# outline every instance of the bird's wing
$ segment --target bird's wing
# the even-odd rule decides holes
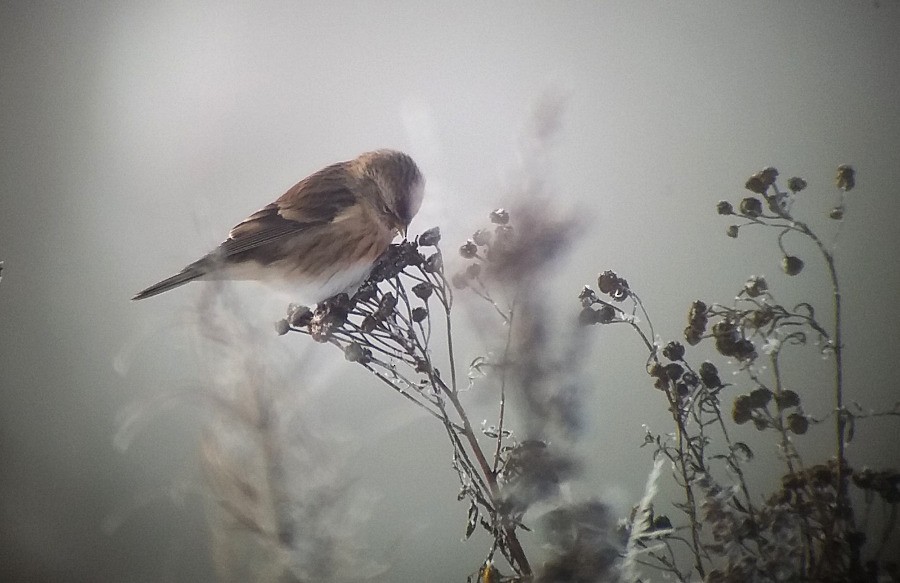
[[[329,223],[355,203],[355,198],[350,188],[344,162],[328,167],[299,182],[278,199],[250,216],[232,229],[228,238],[216,252],[221,256],[230,257],[282,238],[295,235],[308,228]]]

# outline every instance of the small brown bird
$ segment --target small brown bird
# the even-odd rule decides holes
[[[317,302],[344,291],[352,292],[365,280],[377,259],[399,232],[405,236],[407,227],[420,208],[424,190],[424,179],[412,158],[399,151],[379,150],[365,153],[353,160],[333,164],[300,181],[279,198],[236,225],[218,248],[186,267],[180,272],[136,294],[134,300],[148,298],[197,279],[262,280],[279,280],[296,283],[307,290],[308,299]]]

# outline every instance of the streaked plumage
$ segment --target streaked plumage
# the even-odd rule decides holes
[[[356,159],[331,165],[300,181],[274,202],[254,213],[234,227],[225,241],[215,250],[186,267],[180,272],[136,294],[134,300],[151,297],[197,279],[227,279],[286,280],[313,289],[314,302],[359,285],[368,274],[374,261],[381,255],[398,233],[403,234],[421,205],[424,179],[414,161],[406,153],[390,150],[379,150],[362,154]]]

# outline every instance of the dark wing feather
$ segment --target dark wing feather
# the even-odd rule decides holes
[[[340,214],[356,202],[351,190],[345,163],[340,163],[328,167],[299,182],[276,201],[258,211],[234,227],[226,240],[217,251],[222,257],[232,257],[287,236],[292,236],[311,227],[330,223]]]

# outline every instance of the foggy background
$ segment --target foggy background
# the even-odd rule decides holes
[[[897,400],[900,180],[900,8],[896,2],[526,2],[237,3],[173,2],[5,2],[0,10],[0,177],[0,260],[6,261],[0,291],[0,579],[7,581],[212,581],[215,577],[198,464],[198,438],[208,418],[202,407],[178,401],[123,436],[122,424],[136,408],[177,388],[188,393],[231,373],[228,354],[250,358],[296,396],[296,421],[324,453],[321,463],[353,489],[354,517],[345,525],[364,549],[360,565],[379,581],[464,580],[488,550],[484,536],[463,543],[465,513],[442,428],[344,360],[341,354],[294,334],[280,339],[271,330],[287,302],[250,283],[226,287],[252,340],[218,351],[198,338],[207,284],[193,284],[142,303],[128,301],[135,292],[177,271],[218,244],[234,224],[324,165],[379,147],[399,148],[414,156],[428,180],[426,199],[410,233],[440,224],[448,258],[494,207],[513,204],[531,176],[541,178],[552,205],[586,220],[580,239],[552,281],[554,302],[578,312],[577,293],[603,269],[615,269],[641,296],[663,341],[680,338],[692,300],[728,302],[750,274],[763,274],[784,305],[811,299],[826,315],[830,292],[824,268],[804,240],[786,239],[808,268],[794,279],[781,274],[774,231],[746,229],[736,241],[723,236],[730,220],[714,215],[718,199],[741,200],[745,179],[767,164],[810,183],[793,210],[830,241],[838,226],[825,217],[836,200],[835,167],[846,162],[857,168],[857,188],[849,193],[837,253],[844,288],[847,399],[885,408]],[[622,327],[592,329],[595,372],[584,402],[585,432],[577,447],[587,467],[572,496],[600,496],[623,514],[640,496],[652,460],[641,448],[643,423],[667,432],[665,405],[645,374],[642,344]],[[898,465],[895,422],[862,422],[848,452],[852,464]],[[787,382],[802,394],[809,413],[822,416],[830,409],[827,364],[814,355],[797,359]],[[534,143],[532,126],[541,103],[560,112],[560,129],[548,143]],[[798,440],[809,455],[828,455],[831,425]],[[461,365],[489,349],[470,341],[460,351]],[[759,457],[774,460],[772,440],[760,442]],[[759,485],[778,478],[760,470]]]

